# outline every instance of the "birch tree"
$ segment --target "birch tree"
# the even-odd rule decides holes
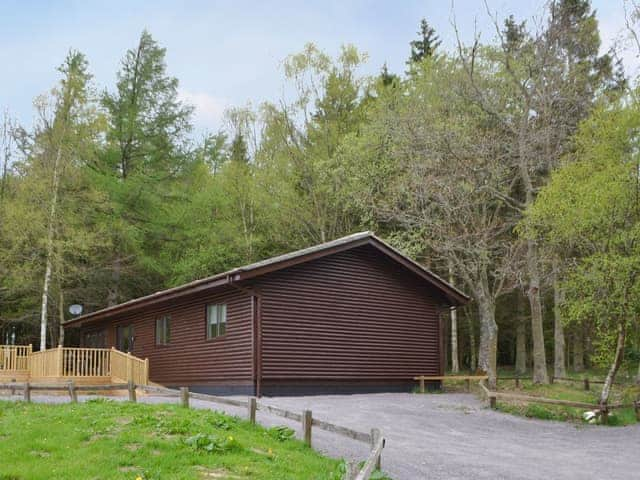
[[[71,52],[60,69],[63,76],[59,90],[54,94],[53,117],[49,120],[45,105],[41,105],[39,110],[42,127],[41,133],[43,144],[43,162],[48,166],[50,174],[50,193],[47,205],[47,230],[45,258],[45,266],[42,290],[40,329],[40,350],[46,349],[48,309],[55,251],[54,247],[56,239],[56,226],[61,220],[59,216],[59,201],[61,177],[65,174],[67,165],[72,161],[73,153],[70,149],[75,143],[72,138],[78,117],[87,100],[87,84],[90,77],[87,71],[87,64],[83,55],[77,52]]]

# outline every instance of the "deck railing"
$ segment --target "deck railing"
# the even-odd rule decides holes
[[[148,360],[142,360],[130,354],[121,352],[113,348],[110,350],[111,356],[111,376],[115,379],[126,381],[132,381],[137,384],[148,384]]]
[[[114,380],[134,383],[144,385],[148,385],[148,360],[142,360],[130,354],[121,352],[115,349],[60,347],[36,352],[32,352],[30,346],[0,346],[0,373],[23,373],[32,378],[89,379]]]
[[[0,347],[0,371],[11,372],[27,372],[29,369],[29,361],[32,350],[31,345],[26,346],[4,345]]]

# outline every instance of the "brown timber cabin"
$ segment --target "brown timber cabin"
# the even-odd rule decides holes
[[[150,381],[169,386],[188,386],[193,390],[207,393],[265,395],[402,391],[412,389],[414,375],[443,375],[444,357],[441,310],[468,302],[467,296],[369,232],[363,232],[291,253],[279,256],[83,315],[67,323],[66,327],[80,327],[81,347],[113,347],[149,359]]]

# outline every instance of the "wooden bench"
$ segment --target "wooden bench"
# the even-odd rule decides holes
[[[457,375],[453,376],[452,375],[448,376],[417,376],[413,379],[419,381],[420,393],[425,393],[425,381],[435,381],[456,380],[465,380],[465,385],[466,391],[469,392],[470,390],[470,380],[476,380],[480,381],[489,379],[486,375],[467,375],[469,376],[461,375]]]

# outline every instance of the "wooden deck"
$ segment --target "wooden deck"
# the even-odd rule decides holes
[[[131,382],[141,385],[148,385],[148,360],[141,359],[115,349],[79,348],[60,347],[37,352],[33,352],[31,346],[0,345],[0,383],[14,382],[53,383],[67,383],[71,381],[79,385],[101,385],[114,383]]]

